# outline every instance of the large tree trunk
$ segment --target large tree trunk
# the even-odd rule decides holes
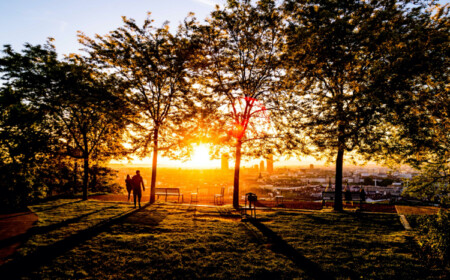
[[[83,194],[82,198],[83,200],[87,200],[88,198],[88,192],[89,172],[89,155],[88,150],[89,152],[88,145],[87,134],[85,133],[83,133],[84,150],[83,153],[84,165],[83,188]]]
[[[343,160],[344,150],[341,148],[339,148],[336,161],[336,165],[335,184],[335,199],[334,210],[337,211],[342,211],[343,209],[342,194],[342,187],[343,167]]]
[[[89,172],[89,157],[85,155],[84,158],[84,168],[83,185],[83,194],[82,198],[83,200],[87,200],[88,199],[87,188],[88,190]]]
[[[78,179],[78,163],[77,159],[73,160],[75,161],[74,165],[73,182],[73,193],[76,193],[78,190],[78,183],[77,185]]]
[[[234,183],[233,198],[233,206],[235,209],[239,209],[239,177],[240,169],[241,153],[241,149],[242,143],[239,139],[238,142],[236,146],[235,163]]]
[[[155,189],[156,185],[157,165],[158,145],[158,128],[155,128],[154,133],[153,139],[154,139],[153,157],[152,162],[152,175],[151,179],[150,196],[150,202],[152,205],[155,201]]]

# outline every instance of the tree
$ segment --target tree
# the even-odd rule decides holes
[[[49,43],[43,47],[26,44],[23,54],[15,52],[8,45],[4,51],[6,55],[1,60],[2,71],[8,87],[12,88],[22,96],[21,103],[26,104],[42,113],[45,117],[41,124],[48,123],[47,131],[56,144],[52,151],[56,154],[64,154],[71,157],[83,159],[84,165],[83,190],[83,199],[87,199],[89,175],[89,160],[94,159],[109,158],[118,155],[122,155],[125,151],[122,145],[126,121],[124,117],[127,113],[121,95],[120,84],[110,76],[96,70],[79,57],[73,56],[66,61],[59,61],[54,47]]]
[[[408,187],[404,191],[404,193],[417,198],[424,199],[438,203],[442,206],[448,207],[449,203],[450,183],[450,161],[448,157],[447,158],[425,163],[421,167],[421,173],[415,177],[408,183]]]
[[[189,134],[187,131],[192,124],[187,121],[194,115],[195,107],[192,98],[192,90],[187,69],[187,63],[192,52],[191,44],[187,38],[183,37],[181,31],[174,35],[169,32],[169,27],[167,23],[161,28],[154,28],[149,14],[142,27],[137,26],[134,20],[123,17],[124,26],[117,29],[104,36],[97,36],[94,40],[82,34],[79,35],[81,43],[86,46],[93,60],[127,81],[130,91],[130,101],[135,110],[136,117],[134,121],[136,130],[134,134],[134,149],[141,156],[145,156],[153,149],[150,203],[154,203],[158,155],[159,151],[175,156],[172,150],[183,145],[183,138]]]
[[[283,97],[279,93],[283,72],[280,56],[283,39],[283,35],[279,28],[283,25],[282,18],[274,1],[267,0],[259,1],[254,5],[249,1],[245,0],[239,1],[229,0],[223,9],[218,9],[211,14],[211,18],[206,25],[198,26],[194,34],[194,40],[199,42],[201,51],[197,57],[198,71],[196,82],[203,90],[203,106],[212,112],[207,120],[209,130],[205,134],[219,142],[234,147],[235,157],[233,206],[239,209],[239,176],[241,159],[242,155],[267,155],[273,152],[274,145],[268,141],[283,137],[280,131],[283,118],[276,118],[276,114],[280,115],[283,108],[279,105]]]
[[[395,54],[408,53],[409,55],[396,60],[390,66],[400,74],[392,75],[390,71],[385,71],[385,75],[391,81],[383,84],[397,95],[387,103],[390,110],[388,121],[396,130],[389,135],[395,140],[393,145],[385,145],[385,149],[396,156],[397,162],[406,163],[419,170],[420,175],[412,180],[405,192],[409,195],[438,201],[443,205],[448,204],[449,184],[450,176],[449,170],[450,146],[450,97],[448,93],[449,45],[448,37],[449,29],[449,4],[443,6],[430,6],[426,13],[421,13],[414,25],[410,25],[406,33],[409,43],[398,46]]]
[[[51,137],[46,131],[45,115],[29,105],[22,103],[22,97],[10,87],[6,86],[0,88],[0,209],[8,211],[25,206],[29,202],[37,198],[41,198],[45,195],[47,190],[45,185],[40,185],[40,179],[38,167],[46,163],[49,159],[46,155],[51,145]]]
[[[342,175],[344,152],[356,152],[366,158],[372,158],[376,155],[389,156],[386,143],[393,143],[392,133],[396,133],[389,122],[389,116],[396,100],[402,100],[401,94],[411,95],[414,84],[405,82],[426,73],[427,69],[420,66],[421,62],[430,65],[421,57],[411,57],[411,53],[405,52],[405,46],[421,40],[426,34],[425,30],[414,28],[423,24],[423,9],[426,3],[418,1],[348,1],[319,0],[315,1],[287,1],[285,9],[290,21],[288,36],[290,61],[298,76],[292,78],[298,81],[298,97],[299,127],[305,131],[318,152],[326,154],[328,158],[336,157],[336,195],[335,210],[342,211]],[[400,62],[406,60],[412,63],[408,66]],[[408,67],[407,75],[402,73]]]

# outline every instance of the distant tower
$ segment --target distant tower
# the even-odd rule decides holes
[[[269,173],[273,173],[273,155],[269,155],[267,161],[267,172]]]
[[[310,169],[314,169],[314,165],[312,164],[310,164]]]
[[[221,169],[224,170],[224,171],[229,169],[228,161],[229,159],[229,155],[227,154],[222,154],[221,161]]]
[[[265,169],[264,162],[262,159],[260,162],[260,172],[264,172]]]

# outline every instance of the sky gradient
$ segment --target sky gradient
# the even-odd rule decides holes
[[[77,32],[80,31],[92,38],[96,34],[104,35],[117,28],[122,26],[122,16],[135,19],[138,25],[142,24],[148,11],[152,13],[151,17],[155,20],[154,26],[158,27],[168,20],[172,29],[176,28],[190,12],[194,12],[198,20],[202,21],[209,16],[210,12],[214,10],[217,4],[224,4],[227,0],[76,0],[0,0],[0,46],[11,44],[14,50],[18,51],[22,50],[25,43],[29,43],[33,45],[44,44],[48,37],[55,38],[54,44],[58,53],[62,56],[71,53],[81,53],[82,45],[78,43]],[[320,164],[311,157],[300,159],[280,160],[277,165]],[[169,166],[174,165],[178,166],[189,167],[189,163],[175,162],[163,158],[158,162],[163,166]],[[215,168],[221,167],[219,160],[213,162],[209,162],[208,166]],[[144,159],[139,163],[151,163],[151,159]],[[247,166],[259,162],[259,160],[243,164]],[[440,4],[444,4],[450,2],[440,0]]]
[[[122,16],[135,19],[138,24],[142,24],[147,12],[151,12],[155,27],[161,26],[165,21],[169,21],[171,28],[176,28],[190,12],[194,12],[199,21],[205,19],[215,8],[216,4],[225,3],[222,0],[94,0],[0,0],[0,45],[11,44],[16,51],[21,50],[26,42],[33,44],[44,44],[48,37],[53,37],[58,54],[80,53],[81,46],[77,40],[77,31],[81,31],[90,37],[96,34],[104,35],[122,25]]]

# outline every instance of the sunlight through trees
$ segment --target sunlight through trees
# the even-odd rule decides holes
[[[152,155],[151,191],[150,202],[154,202],[159,156],[182,160],[192,157],[199,164],[227,153],[234,156],[235,162],[233,180],[233,207],[239,208],[240,189],[239,182],[242,159],[266,158],[275,155],[310,155],[336,163],[336,211],[342,211],[342,176],[345,159],[375,160],[381,163],[409,164],[438,180],[416,182],[411,192],[428,196],[437,183],[441,185],[435,196],[448,195],[450,142],[450,100],[448,92],[449,5],[439,6],[434,1],[390,0],[347,1],[325,0],[259,0],[228,0],[223,7],[217,7],[206,21],[200,22],[191,13],[174,32],[167,23],[154,28],[150,12],[142,25],[130,18],[123,17],[123,25],[106,34],[91,38],[79,32],[79,41],[85,48],[85,55],[71,54],[60,60],[51,42],[41,46],[26,45],[20,53],[5,45],[0,60],[0,146],[1,194],[18,204],[51,194],[50,180],[66,189],[70,181],[76,190],[78,159],[83,162],[83,198],[88,199],[89,173],[102,168],[90,166],[105,164],[111,159],[141,158]]]

